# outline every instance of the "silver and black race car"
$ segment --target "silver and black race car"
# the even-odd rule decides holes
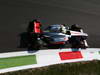
[[[84,48],[88,47],[87,41],[86,40],[88,36],[88,34],[83,32],[84,31],[79,32],[77,31],[73,31],[68,28],[70,27],[66,27],[66,33],[62,33],[61,30],[61,25],[59,24],[54,24],[56,25],[51,25],[46,28],[43,32],[41,40],[42,40],[42,45],[45,45],[46,47],[53,48],[51,47],[59,48],[63,47],[67,45],[69,45],[73,48]]]

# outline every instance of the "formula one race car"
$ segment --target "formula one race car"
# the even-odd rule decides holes
[[[61,25],[59,24],[55,24],[57,25],[51,25],[46,28],[43,32],[42,37],[40,38],[42,41],[41,46],[46,46],[48,48],[53,48],[51,47],[55,48],[59,48],[63,47],[67,45],[70,45],[72,49],[73,48],[86,48],[88,45],[86,40],[88,36],[89,35],[85,33],[84,34],[82,30],[81,32],[69,30],[67,26],[66,29],[66,33],[62,33],[60,29],[61,29]]]

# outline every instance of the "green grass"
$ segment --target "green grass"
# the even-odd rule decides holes
[[[4,74],[0,74],[3,75],[100,75],[100,61],[93,61],[89,62],[84,62],[72,63],[62,64],[54,65],[46,67],[39,68],[33,69],[24,70],[13,72],[6,73]]]
[[[99,53],[100,55],[100,50]]]
[[[34,55],[29,55],[27,56],[20,56],[14,57],[4,58],[0,58],[0,69],[8,68],[12,67],[21,66],[33,64],[34,64],[38,63],[36,61],[36,56]]]

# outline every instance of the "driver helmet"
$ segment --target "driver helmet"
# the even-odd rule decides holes
[[[72,29],[75,28],[79,28],[81,27],[77,24],[73,24],[71,27]]]

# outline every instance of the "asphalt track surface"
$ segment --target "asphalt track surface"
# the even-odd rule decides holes
[[[20,37],[19,35],[24,32],[26,32],[26,30],[28,26],[29,21],[30,21],[35,18],[36,18],[40,19],[44,27],[45,27],[52,24],[69,24],[67,25],[75,24],[75,23],[80,25],[84,30],[85,33],[86,31],[89,35],[88,42],[90,46],[90,47],[95,48],[93,47],[100,48],[100,24],[100,1],[98,0],[0,0],[0,52],[17,51],[24,50],[26,49],[18,48],[18,46]]]

